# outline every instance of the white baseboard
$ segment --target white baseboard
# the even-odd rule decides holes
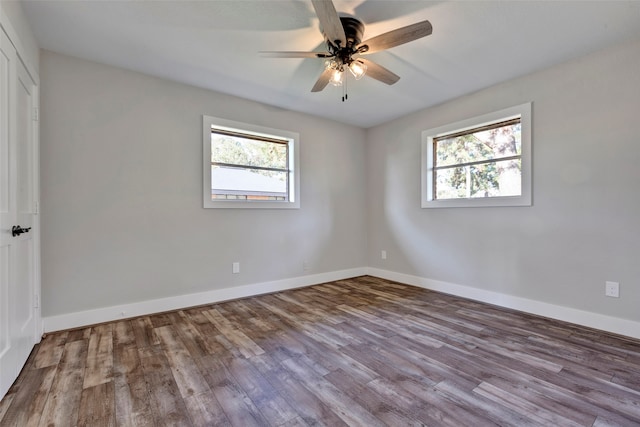
[[[168,311],[240,298],[298,288],[365,275],[369,275],[410,285],[471,299],[550,318],[640,339],[640,322],[623,319],[491,291],[370,267],[363,267],[273,281],[151,300],[78,312],[42,318],[44,332],[50,332],[81,327],[99,323]]]
[[[168,311],[251,296],[275,292],[360,276],[367,274],[367,267],[361,267],[318,274],[241,286],[220,289],[198,293],[176,296],[90,310],[46,317],[42,318],[45,333],[81,327],[111,321]]]
[[[370,267],[367,271],[368,275],[462,297],[499,306],[572,323],[605,331],[640,339],[640,322],[619,318],[533,300],[461,285]]]

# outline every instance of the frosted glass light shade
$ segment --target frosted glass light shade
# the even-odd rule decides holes
[[[330,83],[334,86],[342,86],[343,82],[344,73],[342,71],[338,70],[334,70],[331,75],[329,82]]]
[[[351,62],[348,67],[350,71],[355,78],[357,80],[361,79],[365,74],[367,70],[367,68],[366,64],[356,60]]]

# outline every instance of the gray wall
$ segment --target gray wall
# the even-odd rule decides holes
[[[637,321],[640,317],[640,135],[637,125],[640,108],[640,42],[608,50],[492,87],[371,129],[367,132],[367,147],[369,266],[419,277],[443,281]],[[533,101],[533,207],[512,208],[420,209],[420,169],[421,131],[528,101]],[[604,293],[605,280],[620,281],[620,299],[605,298]],[[387,250],[388,260],[382,260],[379,253]]]
[[[640,105],[640,42],[624,45],[504,83],[433,108],[366,130],[48,52],[41,54],[43,315],[49,316],[114,305],[363,266],[367,266],[637,321],[640,296],[640,191],[640,142],[635,124]],[[533,101],[533,207],[517,208],[420,209],[420,131],[529,101]],[[280,211],[206,210],[201,207],[201,114],[207,114],[301,133],[302,210]],[[621,299],[604,298],[604,283],[607,279],[621,283]],[[231,262],[241,261],[241,275],[231,275]],[[310,264],[309,272],[302,272],[303,260]],[[389,258],[379,259],[384,248]]]
[[[41,57],[42,295],[43,317],[133,302],[366,266],[365,130],[78,59],[43,51]],[[202,118],[204,114],[300,133],[301,165],[301,210],[202,209]],[[241,274],[231,275],[232,261],[241,262]],[[303,273],[303,260],[308,262],[309,270]]]

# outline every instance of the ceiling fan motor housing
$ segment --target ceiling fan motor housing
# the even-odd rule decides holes
[[[334,56],[340,59],[342,63],[347,65],[353,62],[352,55],[357,52],[357,46],[361,43],[364,32],[364,24],[358,19],[351,17],[339,17],[344,30],[346,41],[346,46],[337,45],[325,36],[329,50]]]
[[[364,32],[364,24],[359,20],[355,18],[351,17],[340,17],[340,20],[344,29],[345,34],[348,48],[353,48],[359,44],[362,40]]]

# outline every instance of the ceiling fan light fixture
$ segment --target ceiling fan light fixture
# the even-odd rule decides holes
[[[344,72],[343,71],[339,69],[335,69],[332,73],[329,82],[331,84],[338,87],[343,85]]]
[[[325,67],[326,69],[337,70],[341,70],[342,66],[342,62],[335,58],[332,58],[325,61]]]
[[[348,65],[349,70],[357,81],[358,80],[360,79],[366,74],[367,68],[366,64],[356,60],[354,60]]]
[[[344,72],[341,70],[335,70],[332,74],[331,72],[331,77],[328,82],[335,86],[342,86],[342,82],[344,79]]]

